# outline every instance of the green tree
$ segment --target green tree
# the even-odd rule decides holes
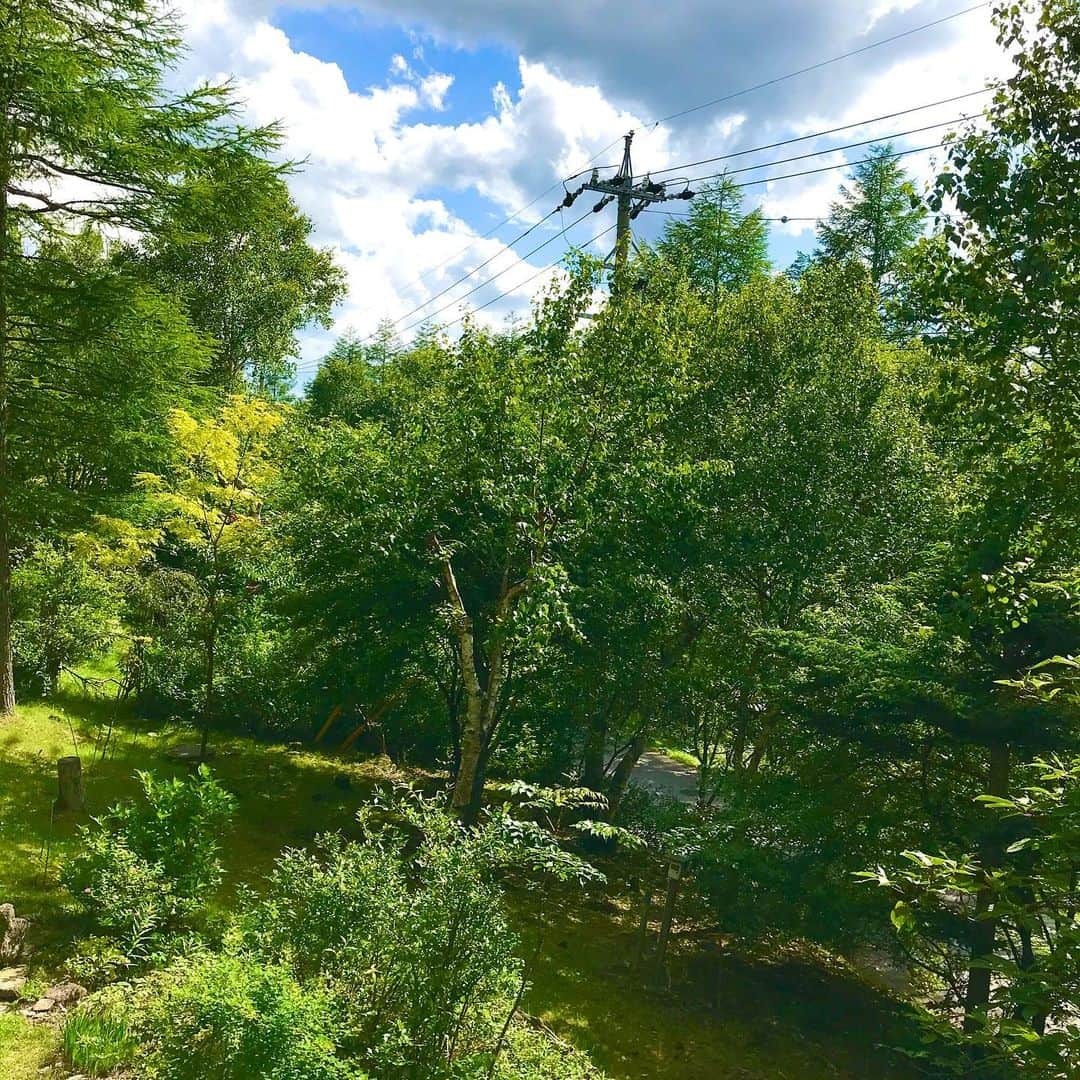
[[[959,590],[984,617],[974,621],[976,647],[992,648],[1000,658],[988,674],[997,679],[1017,679],[1025,667],[1076,647],[1075,613],[1062,609],[1062,581],[1074,580],[1080,545],[1080,511],[1075,482],[1080,416],[1076,387],[1080,361],[1080,250],[1075,237],[1080,183],[1076,167],[1075,119],[1080,102],[1080,18],[1075,0],[1049,0],[1036,4],[998,4],[993,12],[1000,44],[1011,51],[1015,74],[998,86],[982,127],[965,129],[949,146],[947,167],[937,180],[930,201],[939,218],[941,239],[922,244],[911,291],[916,316],[933,327],[928,344],[942,365],[935,408],[961,435],[963,467],[971,483],[964,541],[972,587]],[[1031,752],[1056,748],[1077,734],[1051,715],[1039,727],[1009,725],[1010,710],[998,709],[997,737],[989,741],[988,794],[1001,799],[1009,796],[1009,764],[1017,745]],[[969,1028],[977,1028],[991,994],[990,972],[985,962],[1000,945],[994,918],[984,917],[972,941],[966,1001]],[[992,868],[1002,856],[1000,838],[989,831],[981,844],[980,859]],[[984,889],[977,900],[988,917],[992,896]]]
[[[305,609],[337,626],[362,627],[369,654],[380,653],[400,684],[423,658],[441,657],[458,738],[454,808],[464,817],[473,816],[479,803],[486,764],[510,709],[550,661],[556,640],[576,635],[570,604],[579,544],[610,507],[624,497],[642,498],[640,480],[661,484],[668,471],[659,463],[654,474],[641,463],[655,453],[656,441],[646,435],[646,417],[668,409],[660,402],[680,385],[671,377],[681,345],[667,332],[662,308],[612,305],[590,332],[579,323],[596,279],[590,269],[542,304],[528,332],[493,336],[471,326],[456,344],[435,338],[356,373],[340,406],[313,393],[312,405],[331,415],[349,413],[351,422],[310,425],[300,432],[301,443],[291,454],[281,503],[286,544],[304,566]],[[381,686],[376,698],[395,694],[396,686]]]
[[[13,645],[16,661],[40,680],[47,695],[57,691],[61,669],[102,654],[121,634],[122,593],[117,584],[78,551],[47,543],[37,543],[13,572]]]
[[[875,286],[885,294],[891,291],[898,270],[905,255],[922,235],[927,212],[909,177],[897,161],[890,144],[871,147],[867,160],[854,167],[850,186],[842,185],[839,199],[832,203],[828,216],[816,227],[820,254],[825,258],[839,260],[853,258],[865,265]]]
[[[754,278],[768,273],[771,266],[768,254],[768,231],[759,209],[744,213],[742,192],[732,179],[726,177],[702,187],[692,202],[685,218],[669,220],[656,247],[660,255],[683,269],[694,286],[712,301],[714,308],[722,291],[737,289]]]
[[[165,475],[143,474],[140,482],[163,513],[163,528],[183,554],[184,570],[198,598],[198,637],[202,647],[204,695],[201,710],[202,735],[200,756],[204,758],[211,725],[215,718],[219,636],[224,620],[234,614],[244,598],[247,576],[263,538],[262,508],[266,490],[275,472],[270,441],[283,419],[279,406],[235,395],[223,405],[216,416],[199,420],[181,409],[173,413],[170,426],[176,446],[175,462]]]
[[[279,168],[254,160],[211,165],[210,172],[193,176],[175,194],[169,232],[150,239],[139,254],[142,272],[160,288],[180,297],[192,323],[214,343],[208,379],[211,384],[233,393],[246,386],[278,397],[291,391],[298,331],[313,323],[328,327],[332,307],[345,291],[344,273],[335,265],[330,249],[315,249],[310,242],[312,223],[296,208]],[[251,197],[237,198],[236,192],[252,191]]]
[[[88,259],[70,250],[71,233],[83,227],[124,228],[149,236],[167,227],[171,205],[187,174],[211,161],[238,161],[274,147],[272,130],[244,131],[231,124],[235,106],[227,87],[201,87],[175,98],[165,93],[164,78],[181,51],[177,23],[150,0],[4,0],[0,13],[0,716],[12,712],[15,697],[11,657],[11,575],[13,551],[23,541],[24,505],[38,491],[27,480],[35,473],[40,431],[52,435],[62,422],[70,444],[109,452],[94,422],[109,407],[159,417],[162,390],[186,383],[186,375],[203,357],[185,319],[161,295],[100,259]]]

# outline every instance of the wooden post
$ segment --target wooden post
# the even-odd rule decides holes
[[[673,858],[669,866],[667,878],[667,888],[665,906],[658,945],[657,960],[658,965],[664,964],[674,913],[675,903],[682,876],[684,860],[680,858]]]
[[[83,782],[81,757],[69,756],[57,760],[58,784],[58,796],[54,808],[59,812],[82,812],[85,805],[85,794]]]

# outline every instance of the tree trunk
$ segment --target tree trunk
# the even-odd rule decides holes
[[[59,759],[57,764],[58,782],[58,796],[54,806],[57,812],[69,812],[80,813],[85,807],[85,795],[83,783],[81,759],[75,755]]]
[[[987,887],[980,891],[976,900],[975,922],[971,942],[971,961],[988,959],[994,954],[997,921],[991,914],[992,893]],[[971,966],[968,973],[965,1001],[965,1031],[977,1031],[981,1025],[978,1013],[989,1005],[992,973],[988,968]],[[1008,795],[1009,777],[1009,749],[1006,743],[996,742],[991,745],[987,787],[987,794],[1004,798]],[[988,828],[981,846],[981,858],[984,866],[988,871],[1000,862],[1000,844],[995,829]]]
[[[607,741],[607,709],[598,712],[590,718],[585,734],[581,778],[582,786],[598,792],[603,790],[605,771],[605,752]]]
[[[612,775],[608,792],[608,811],[607,816],[609,820],[614,820],[628,787],[631,775],[637,763],[647,746],[647,741],[644,731],[635,737],[630,747],[619,761]]]
[[[200,764],[205,763],[210,728],[213,716],[216,651],[216,637],[217,629],[216,618],[212,618],[209,630],[207,646],[206,689],[202,721],[202,732],[198,759]]]
[[[452,806],[456,814],[469,824],[475,819],[474,794],[481,771],[481,761],[485,740],[484,722],[485,700],[474,674],[472,680],[466,680],[466,704],[464,720],[461,726],[460,757],[452,797]],[[470,652],[473,642],[471,630],[466,635]]]
[[[54,697],[57,693],[59,689],[60,676],[62,665],[58,657],[50,656],[47,661],[46,684],[45,690],[48,697]]]
[[[11,634],[11,509],[9,447],[10,403],[8,339],[8,208],[7,185],[10,179],[10,137],[7,127],[8,102],[4,101],[2,121],[4,125],[0,162],[0,718],[13,714],[16,705]]]

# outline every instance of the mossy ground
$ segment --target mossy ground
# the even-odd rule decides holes
[[[590,1052],[597,1064],[616,1080],[675,1080],[741,1078],[816,1080],[898,1076],[878,1048],[888,1026],[899,1022],[888,1003],[864,988],[805,964],[759,964],[725,958],[716,1009],[705,1008],[675,939],[670,979],[656,985],[626,965],[633,948],[635,913],[618,895],[584,902],[569,896],[548,915],[551,923],[524,1005],[565,1039]],[[90,931],[84,914],[58,884],[57,869],[76,847],[78,822],[52,816],[57,758],[78,750],[84,762],[88,815],[137,792],[137,768],[176,776],[189,767],[165,756],[169,747],[196,739],[191,729],[138,720],[71,683],[56,700],[21,705],[15,718],[0,723],[0,895],[34,920],[31,977],[43,981],[58,970],[74,941]],[[237,825],[225,843],[226,881],[219,902],[225,906],[239,884],[257,885],[283,847],[305,845],[321,831],[353,831],[355,811],[376,784],[398,775],[387,761],[345,762],[332,756],[239,737],[213,737],[213,771],[238,800]],[[38,1071],[55,1057],[56,1035],[49,1027],[32,1028],[11,1014],[0,1017],[0,1077],[9,1080],[49,1075]],[[526,938],[529,934],[528,904],[514,904]]]

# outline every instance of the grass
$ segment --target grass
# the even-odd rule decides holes
[[[106,1077],[116,1069],[133,1061],[138,1053],[139,1045],[123,1020],[100,1015],[91,1012],[77,1011],[67,1016],[62,1029],[62,1039],[66,1057],[81,1073],[94,1077]]]
[[[875,1042],[895,1019],[888,1002],[862,987],[808,966],[755,964],[726,957],[717,1010],[704,1009],[689,970],[690,947],[673,943],[672,986],[652,989],[625,965],[634,941],[634,913],[617,895],[586,901],[570,897],[556,911],[524,1005],[563,1038],[588,1052],[613,1080],[696,1080],[701,1077],[782,1080],[848,1080],[905,1076],[885,1065]],[[57,868],[77,849],[77,821],[51,817],[56,759],[78,748],[83,759],[89,815],[137,792],[134,770],[151,768],[163,775],[181,775],[187,767],[164,756],[169,747],[196,739],[184,725],[158,725],[120,715],[105,758],[101,758],[112,707],[70,686],[55,701],[22,705],[14,719],[0,723],[0,893],[33,919],[32,939],[36,946],[31,975],[40,980],[58,973],[76,940],[91,932],[85,916],[58,885]],[[282,847],[307,845],[320,831],[354,829],[355,811],[377,782],[399,776],[387,762],[348,763],[329,756],[243,738],[218,736],[212,739],[214,773],[237,798],[236,827],[225,842],[226,881],[217,903],[226,907],[238,885],[258,885]],[[31,1027],[11,1014],[0,1016],[0,1077],[11,1080],[32,1076],[57,1053],[58,1035],[50,1026]],[[528,928],[523,906],[517,917]]]
[[[690,768],[698,768],[700,764],[698,757],[691,752],[684,749],[662,745],[654,745],[651,749],[661,754]]]
[[[61,1074],[50,1066],[56,1055],[58,1040],[56,1029],[48,1025],[31,1025],[14,1013],[1,1013],[0,1018],[0,1076],[7,1080],[46,1080]]]

